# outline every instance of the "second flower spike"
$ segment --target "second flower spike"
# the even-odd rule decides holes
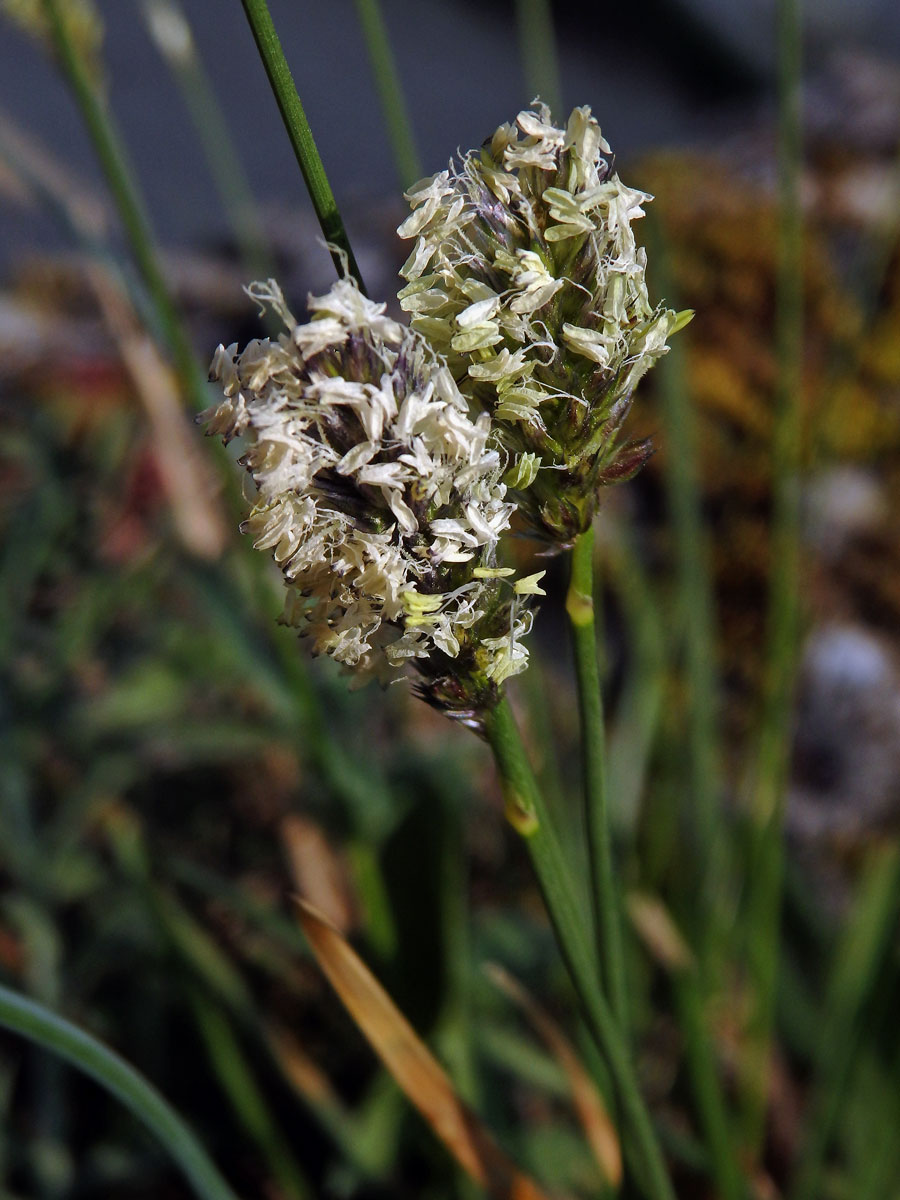
[[[591,524],[601,487],[632,475],[649,455],[649,445],[623,443],[620,435],[636,383],[667,349],[667,338],[692,316],[650,305],[645,278],[646,254],[636,244],[632,227],[650,197],[623,184],[614,170],[613,155],[588,107],[574,109],[564,130],[554,126],[544,105],[520,113],[514,125],[502,125],[481,149],[467,154],[461,164],[421,182],[406,194],[414,211],[399,229],[401,236],[417,240],[402,273],[409,282],[399,295],[413,325],[445,357],[462,392],[491,417],[497,435],[514,462],[508,480],[534,533],[565,546]]]

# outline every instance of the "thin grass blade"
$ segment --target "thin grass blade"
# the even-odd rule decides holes
[[[0,985],[0,1025],[55,1053],[93,1078],[127,1107],[153,1132],[203,1200],[238,1200],[188,1126],[156,1089],[120,1056],[91,1035],[35,1001]]]
[[[571,1092],[572,1102],[588,1143],[606,1182],[616,1189],[621,1185],[623,1174],[622,1154],[618,1135],[601,1094],[582,1063],[571,1043],[559,1027],[515,978],[497,964],[488,964],[485,969],[492,981],[520,1010],[544,1042],[554,1058],[565,1073]]]

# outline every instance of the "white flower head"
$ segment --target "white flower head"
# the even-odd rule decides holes
[[[406,194],[414,211],[398,230],[416,242],[402,273],[408,282],[400,293],[401,306],[411,314],[411,325],[444,354],[463,393],[492,416],[497,433],[513,462],[539,460],[542,469],[520,473],[530,483],[513,485],[534,528],[558,544],[568,542],[593,519],[599,487],[636,470],[649,448],[617,444],[633,386],[667,349],[666,339],[683,315],[650,305],[645,278],[646,256],[636,243],[632,226],[650,197],[623,184],[614,170],[613,155],[588,107],[574,109],[564,129],[555,126],[545,105],[537,104],[452,168],[418,184]]]
[[[517,592],[495,567],[498,543],[508,529],[514,508],[502,477],[509,463],[492,443],[487,413],[474,420],[450,372],[419,335],[394,322],[347,277],[337,282],[326,295],[310,299],[311,322],[297,324],[274,280],[252,286],[248,293],[283,318],[286,331],[276,340],[253,341],[240,353],[235,345],[217,350],[210,371],[225,393],[220,403],[203,415],[210,433],[242,437],[248,446],[242,460],[256,485],[258,499],[244,527],[258,548],[270,550],[289,587],[283,619],[310,639],[315,653],[326,653],[353,671],[391,681],[410,665],[416,669],[418,691],[439,708],[470,721],[497,699],[497,684],[526,665],[527,652],[522,643],[530,590]],[[489,320],[490,304],[472,315],[473,328]]]

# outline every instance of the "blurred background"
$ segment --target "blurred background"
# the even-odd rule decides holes
[[[27,20],[32,4],[10,0],[0,18],[0,978],[114,1044],[185,1113],[241,1195],[294,1198],[467,1197],[474,1194],[384,1073],[325,984],[294,921],[289,895],[309,895],[349,937],[516,1160],[567,1196],[610,1194],[573,1106],[566,1069],[481,968],[498,961],[570,1032],[580,1058],[593,1065],[521,845],[508,827],[485,747],[397,689],[356,692],[277,624],[281,583],[241,545],[239,470],[198,431],[191,413],[216,397],[200,379],[216,345],[260,334],[244,282],[275,272],[297,312],[334,277],[240,4],[218,0],[105,0],[83,21],[80,53],[131,160],[185,344],[175,349],[106,183],[71,85]],[[626,182],[656,196],[641,232],[651,259],[651,295],[698,314],[636,402],[631,427],[658,447],[643,475],[611,494],[599,524],[613,818],[630,916],[628,950],[642,1076],[683,1198],[719,1196],[692,1074],[690,1010],[672,968],[673,943],[712,947],[701,1018],[733,1118],[749,1196],[821,1200],[900,1196],[897,915],[900,902],[900,333],[900,9],[885,0],[811,4],[804,21],[802,350],[795,374],[801,625],[795,697],[781,732],[790,762],[777,838],[783,880],[769,924],[754,917],[754,883],[773,854],[757,834],[752,801],[768,663],[766,620],[780,482],[773,444],[781,366],[775,4],[669,0],[617,7],[521,3],[384,0],[381,8],[413,134],[392,136],[380,101],[371,4],[273,2],[270,7],[371,295],[395,304],[404,188],[486,137],[540,93],[561,122],[574,104],[592,106]],[[190,1193],[158,1147],[99,1087],[7,1034],[0,1039],[0,1194],[14,1198],[183,1197]],[[545,786],[579,859],[577,718],[564,624],[565,563],[545,560],[550,594],[535,628],[535,664],[513,695]],[[763,1124],[744,1100],[761,931],[780,963],[771,1001],[775,1052],[762,1084]],[[720,865],[716,894],[700,898],[695,882],[714,845]]]
[[[774,1],[652,0],[636,9],[594,10],[560,0],[552,5],[560,66],[550,83],[566,113],[576,104],[590,103],[614,149],[625,161],[650,148],[714,145],[771,122],[774,105]],[[423,173],[441,170],[456,149],[475,146],[549,84],[520,53],[516,4],[386,0],[382,12],[407,101]],[[103,54],[109,99],[132,154],[143,192],[166,245],[197,250],[229,235],[229,219],[191,127],[190,113],[141,14],[162,10],[129,0],[97,5],[104,21]],[[361,26],[352,0],[306,5],[274,0],[271,9],[333,186],[358,237],[385,206],[398,205],[398,176]],[[182,11],[259,205],[282,216],[296,239],[308,219],[301,179],[273,112],[271,95],[240,5],[212,0],[183,0]],[[896,94],[884,78],[900,53],[900,16],[890,0],[832,0],[807,7],[807,71],[818,89],[813,112],[822,121],[851,120],[865,93],[886,127],[895,111]],[[58,74],[36,43],[7,24],[0,47],[4,116],[35,134],[85,182],[98,187],[100,178],[87,135]],[[69,245],[49,215],[9,205],[4,214],[3,263],[8,264],[23,251]],[[862,131],[847,126],[843,131],[849,152]],[[836,90],[834,71],[852,75],[843,92]]]

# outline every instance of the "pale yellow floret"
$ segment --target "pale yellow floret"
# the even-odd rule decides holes
[[[519,579],[513,584],[515,593],[519,595],[546,595],[545,591],[538,586],[540,582],[546,574],[546,570],[541,571]]]
[[[507,567],[499,567],[493,568],[477,567],[472,572],[474,577],[478,579],[495,579],[504,578],[514,574],[516,569]]]

